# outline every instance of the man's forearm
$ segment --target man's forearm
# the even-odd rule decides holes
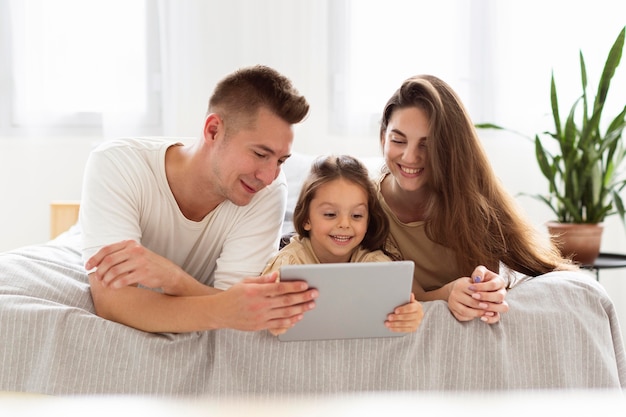
[[[214,295],[174,296],[135,287],[126,287],[119,289],[104,288],[100,282],[90,278],[92,296],[97,314],[101,317],[147,332],[166,332],[179,333],[217,329],[217,318],[209,316],[207,305],[218,300],[208,300]],[[212,289],[216,294],[219,290]]]

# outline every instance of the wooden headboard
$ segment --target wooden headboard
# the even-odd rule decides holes
[[[71,200],[69,201],[53,201],[50,205],[50,238],[53,239],[62,233],[66,231],[78,221],[80,202]]]

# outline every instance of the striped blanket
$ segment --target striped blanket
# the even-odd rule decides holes
[[[626,356],[614,306],[601,286],[585,273],[552,273],[522,282],[510,291],[507,299],[511,308],[495,326],[476,321],[462,323],[455,320],[444,302],[424,302],[425,316],[420,331],[398,338],[341,340],[306,342],[281,342],[267,332],[245,332],[226,330],[180,334],[154,334],[142,332],[96,316],[77,247],[78,237],[69,232],[46,244],[29,246],[0,254],[0,391],[17,391],[59,395],[92,394],[123,394],[227,397],[240,395],[279,398],[362,392],[405,391],[488,391],[556,389],[608,389],[623,390],[626,385]]]

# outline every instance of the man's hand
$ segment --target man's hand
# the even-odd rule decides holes
[[[229,301],[218,303],[226,308],[219,314],[225,321],[217,326],[242,330],[257,330],[268,329],[274,334],[283,333],[303,318],[303,314],[316,306],[314,300],[319,294],[316,289],[309,289],[305,281],[282,282],[276,282],[278,272],[273,272],[267,275],[246,279],[214,297]]]
[[[206,287],[184,272],[180,267],[169,260],[152,252],[134,240],[126,240],[105,246],[89,259],[85,267],[90,274],[105,287],[116,289],[141,284],[150,288],[161,288],[165,294],[174,295],[199,295],[207,292]]]

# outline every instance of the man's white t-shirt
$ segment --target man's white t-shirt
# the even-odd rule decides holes
[[[143,246],[175,263],[202,283],[224,290],[245,277],[259,275],[268,260],[277,251],[281,228],[286,206],[287,181],[282,173],[271,185],[258,192],[247,206],[237,206],[226,200],[199,222],[188,220],[181,212],[168,185],[165,170],[165,154],[168,147],[181,144],[175,140],[138,138],[109,141],[101,145],[91,153],[85,171],[80,214],[83,256],[85,262],[102,247],[109,244],[130,239],[140,242]]]

